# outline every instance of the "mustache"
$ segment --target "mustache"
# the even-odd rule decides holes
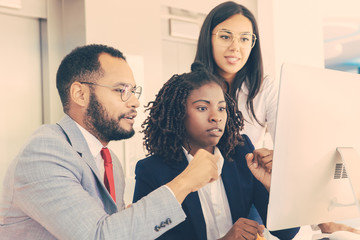
[[[121,119],[126,117],[130,115],[137,115],[137,111],[136,110],[132,110],[128,112],[120,115],[118,118],[118,120],[122,120]]]

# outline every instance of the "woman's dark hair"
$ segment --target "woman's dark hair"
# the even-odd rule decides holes
[[[222,89],[222,82],[214,75],[208,71],[201,63],[196,62],[192,64],[191,73],[186,73],[179,75],[173,75],[163,86],[157,95],[155,101],[148,103],[146,111],[150,111],[149,115],[142,125],[144,135],[144,143],[149,155],[157,154],[163,157],[168,162],[175,162],[183,160],[183,151],[182,147],[187,139],[187,132],[185,127],[186,109],[187,100],[192,91],[198,89],[204,85],[211,83],[217,83]],[[234,149],[237,144],[242,144],[243,140],[239,132],[243,127],[243,118],[241,112],[237,110],[235,102],[228,94],[224,92],[224,97],[226,102],[227,116],[227,121],[224,133],[217,146],[226,158]]]
[[[241,85],[245,82],[249,90],[249,92],[246,104],[248,110],[250,110],[251,114],[260,125],[264,123],[260,123],[256,117],[253,106],[253,100],[259,91],[262,83],[263,75],[263,66],[258,27],[256,20],[253,14],[245,7],[232,1],[228,1],[221,4],[212,9],[205,19],[201,29],[198,41],[195,61],[200,61],[213,73],[225,81],[227,85],[227,90],[231,97],[237,101],[238,97],[237,92],[241,87]],[[236,75],[230,87],[222,77],[217,73],[217,66],[213,56],[212,47],[212,37],[213,29],[219,24],[236,14],[241,14],[251,21],[252,25],[253,31],[257,38],[256,42],[245,65]]]

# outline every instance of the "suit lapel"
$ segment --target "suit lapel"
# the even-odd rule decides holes
[[[199,192],[192,192],[187,196],[182,204],[182,206],[187,216],[191,221],[195,230],[197,238],[198,239],[207,239],[206,226],[198,193]],[[187,167],[188,163],[187,159],[186,158],[184,154],[183,157],[183,161],[176,165],[172,165],[171,167],[173,171],[173,177],[177,176]]]
[[[183,208],[186,213],[188,218],[192,220],[191,221],[196,232],[197,238],[198,239],[207,239],[206,225],[204,217],[202,210],[201,203],[199,197],[198,192],[191,192],[185,199],[183,203]]]
[[[242,200],[241,199],[242,197],[240,193],[241,185],[240,186],[240,181],[235,162],[229,162],[228,160],[224,160],[224,163],[221,176],[222,178],[225,190],[228,200],[233,222],[234,224],[241,215]]]
[[[125,181],[124,172],[119,160],[118,159],[116,155],[111,151],[110,150],[111,153],[113,165],[113,170],[115,186],[116,200],[116,206],[117,204],[119,210],[121,210],[125,208],[125,205],[123,197],[124,197],[125,183]]]
[[[73,148],[90,168],[98,181],[98,186],[100,186],[105,194],[101,194],[103,195],[98,197],[105,200],[104,195],[108,201],[103,201],[104,207],[107,212],[117,212],[117,207],[115,203],[112,199],[105,186],[102,180],[94,158],[91,153],[86,141],[76,123],[67,115],[65,115],[64,118],[59,121],[58,124],[62,129],[68,140],[68,141]],[[110,203],[110,205],[107,204]]]
[[[65,115],[65,116],[62,120],[58,122],[58,124],[63,130],[67,137],[69,142],[72,146],[74,150],[78,152],[79,156],[87,163],[99,180],[101,179],[99,171],[96,165],[96,163],[92,155],[84,137],[83,136],[80,130],[76,125],[76,124],[69,116]]]

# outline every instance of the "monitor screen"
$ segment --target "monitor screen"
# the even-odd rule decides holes
[[[360,179],[360,75],[344,72],[298,65],[286,63],[282,66],[280,82],[274,149],[273,164],[267,222],[267,227],[271,230],[275,230],[320,223],[355,218],[359,217]]]

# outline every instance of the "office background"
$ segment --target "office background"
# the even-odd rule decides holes
[[[142,106],[152,100],[160,87],[173,74],[188,71],[195,54],[197,32],[206,14],[222,0],[203,0],[189,1],[163,0],[141,1],[107,0],[103,1],[89,0],[0,0],[0,53],[1,78],[0,99],[2,114],[0,121],[0,142],[2,157],[0,161],[0,183],[8,165],[34,130],[43,123],[55,123],[63,114],[55,83],[55,77],[58,65],[63,57],[76,46],[93,43],[101,43],[113,46],[123,51],[133,69],[137,83],[144,86],[144,94],[141,99]],[[283,62],[289,62],[353,72],[358,72],[360,64],[360,18],[357,12],[360,5],[357,0],[236,0],[247,7],[256,15],[258,21],[264,60],[265,73],[279,80],[280,67]],[[133,168],[136,160],[144,156],[142,149],[142,135],[137,133],[134,138],[130,140],[110,144],[121,160],[127,175],[126,202],[131,201],[133,183]],[[141,113],[136,121],[135,129],[140,131],[140,124],[146,116]]]

